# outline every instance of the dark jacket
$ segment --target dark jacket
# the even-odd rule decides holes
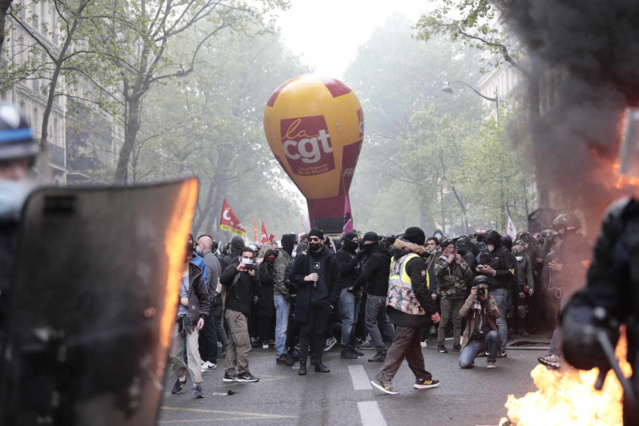
[[[489,285],[490,291],[503,288],[510,289],[516,279],[516,271],[517,263],[513,254],[504,246],[499,245],[493,252],[489,252],[487,248],[480,253],[479,263],[485,265],[492,267],[496,271],[496,275],[493,277],[489,277],[490,282]]]
[[[210,301],[202,270],[196,265],[192,263],[189,263],[189,293],[188,297],[189,301],[189,315],[192,328],[196,325],[199,319],[208,316],[210,311]],[[178,297],[178,304],[179,302],[179,295]]]
[[[289,297],[289,291],[287,286],[285,282],[287,265],[288,266],[292,259],[291,255],[285,250],[280,250],[274,265],[274,295],[280,295],[284,297],[287,301]]]
[[[437,312],[437,304],[432,298],[427,283],[427,267],[422,257],[417,257],[410,260],[406,265],[406,271],[410,278],[412,290],[421,306],[425,310],[427,315],[411,315],[400,311],[388,306],[387,309],[391,322],[396,325],[414,327],[426,327],[431,325],[431,316]],[[401,239],[397,239],[393,245],[392,256],[394,260],[398,260],[405,255],[412,253],[422,256],[425,252],[425,247],[405,241]]]
[[[263,317],[275,317],[274,292],[274,265],[269,264],[265,259],[270,256],[275,256],[276,254],[274,250],[270,249],[265,254],[264,259],[260,265],[258,270],[258,274],[261,286],[258,298],[257,309],[257,315]]]
[[[463,334],[463,342],[462,350],[469,343],[472,332],[475,329],[478,318],[479,312],[473,308],[475,297],[472,293],[466,300],[460,311],[461,316],[467,319],[466,327]],[[498,328],[495,320],[501,316],[495,300],[489,293],[488,298],[482,305],[482,309],[486,309],[487,316],[489,324],[492,330],[497,330]]]
[[[438,281],[435,272],[435,264],[438,258],[441,256],[442,252],[438,251],[432,254],[425,253],[423,256],[425,260],[428,272],[430,277],[429,282],[429,288],[431,292],[437,294],[438,288]]]
[[[389,252],[381,245],[376,246],[366,260],[360,276],[355,284],[355,288],[365,287],[366,293],[370,295],[386,297],[388,292],[389,276],[390,272],[391,256]]]
[[[343,248],[340,248],[335,255],[340,271],[341,288],[354,288],[356,293],[355,283],[361,274],[360,258],[356,253],[352,253]]]
[[[253,296],[259,294],[261,288],[257,275],[252,276],[246,271],[240,272],[236,270],[240,260],[236,257],[235,261],[230,264],[221,275],[220,281],[224,288],[226,295],[224,304],[226,309],[228,309],[240,312],[250,318]]]
[[[311,292],[313,288],[313,283],[304,281],[304,277],[312,273],[311,263],[313,255],[309,251],[305,254],[298,254],[295,259],[294,265],[290,277],[291,283],[295,285],[296,291],[295,320],[298,322],[306,322],[308,318],[308,314],[311,308]],[[335,258],[335,254],[324,247],[317,255],[322,257],[326,263],[325,270],[325,281],[329,294],[329,302],[332,306],[336,305],[339,298],[341,288],[339,267]]]

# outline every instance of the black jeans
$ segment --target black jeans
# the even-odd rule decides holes
[[[316,359],[321,363],[324,347],[324,341],[327,324],[332,312],[330,305],[328,301],[319,301],[309,309],[307,321],[301,324],[300,337],[300,362],[306,362],[309,350],[309,345],[312,344],[312,349]]]
[[[217,343],[217,336],[215,322],[215,318],[212,316],[205,317],[204,326],[199,335],[199,348],[201,359],[204,361],[208,361],[212,363],[217,363],[218,352]]]

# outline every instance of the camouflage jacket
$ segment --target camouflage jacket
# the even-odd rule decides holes
[[[465,299],[468,292],[469,285],[473,278],[473,274],[471,270],[463,259],[459,262],[456,261],[449,266],[446,255],[442,255],[436,262],[434,267],[438,285],[437,293],[441,299]]]

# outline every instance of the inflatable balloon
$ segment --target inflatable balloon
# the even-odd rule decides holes
[[[341,233],[346,201],[363,141],[364,123],[362,108],[358,98],[348,86],[336,79],[305,75],[290,80],[278,87],[268,101],[264,114],[264,129],[270,147],[279,163],[307,199],[311,226],[330,232]]]

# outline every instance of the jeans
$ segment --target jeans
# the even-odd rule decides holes
[[[495,361],[500,347],[500,337],[498,332],[494,330],[490,330],[483,340],[472,340],[465,346],[460,355],[459,360],[459,366],[462,368],[470,368],[476,356],[480,351],[488,350],[488,354],[487,361]]]
[[[342,350],[348,347],[353,348],[355,340],[355,321],[358,316],[359,306],[359,297],[357,297],[352,293],[343,288],[340,297],[342,308],[342,329],[341,340]]]
[[[460,343],[462,320],[460,310],[463,306],[465,301],[462,299],[453,300],[445,298],[441,298],[441,319],[438,330],[438,346],[443,346],[445,343],[446,328],[452,319],[453,327],[454,345],[459,347]]]
[[[507,313],[507,306],[508,290],[503,288],[492,290],[490,293],[495,300],[500,313],[500,317],[496,321],[501,342],[502,350],[505,350],[507,341],[508,333],[508,329],[506,317]]]
[[[289,313],[289,307],[288,303],[282,295],[274,295],[274,301],[276,312],[276,326],[275,330],[276,350],[276,356],[279,357],[285,354],[286,346],[287,329]]]
[[[432,374],[425,370],[424,359],[421,347],[421,331],[419,327],[397,326],[396,331],[396,337],[389,349],[383,366],[377,374],[376,378],[382,385],[386,386],[390,385],[392,380],[405,358],[410,369],[418,380],[432,380]]]
[[[202,361],[208,361],[212,363],[217,363],[218,352],[217,341],[217,336],[215,324],[215,318],[212,316],[207,316],[204,320],[204,326],[200,333],[199,340],[200,353]]]
[[[392,342],[395,338],[396,333],[394,328],[390,321],[389,317],[386,310],[386,297],[380,296],[375,296],[368,294],[365,309],[365,322],[367,330],[378,353],[386,353],[387,349],[383,337]]]
[[[324,346],[326,329],[331,313],[331,308],[328,301],[320,301],[310,307],[308,314],[307,322],[301,323],[300,334],[300,363],[306,363],[310,345],[313,353],[318,363],[321,363],[324,350]]]

